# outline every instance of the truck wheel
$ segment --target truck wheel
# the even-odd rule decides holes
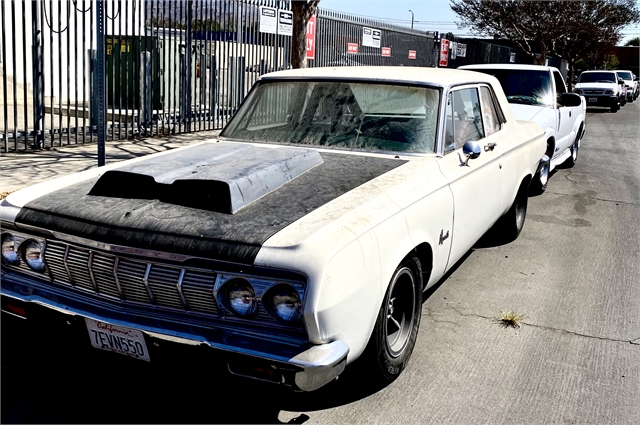
[[[570,149],[571,154],[569,158],[565,161],[565,165],[569,168],[570,168],[576,165],[578,154],[579,149],[579,145],[580,141],[578,136],[576,139]]]
[[[513,203],[510,208],[494,225],[490,231],[493,237],[500,241],[500,242],[507,243],[515,241],[523,228],[526,216],[528,196],[528,186],[524,181],[520,187]]]
[[[409,256],[398,266],[393,275],[381,306],[372,335],[363,355],[367,371],[374,380],[383,384],[391,382],[397,378],[406,366],[408,362],[416,342],[421,315],[422,297],[422,271],[420,263],[417,257]]]
[[[547,161],[540,166],[534,177],[529,189],[529,196],[536,196],[540,195],[544,193],[548,185],[550,162],[548,155],[545,155]]]

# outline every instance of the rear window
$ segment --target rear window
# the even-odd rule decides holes
[[[550,75],[548,71],[517,70],[511,69],[473,69],[473,71],[480,72],[494,76],[498,79],[509,102],[510,103],[533,105],[542,105],[549,106],[554,104],[555,100],[551,91],[552,84]]]

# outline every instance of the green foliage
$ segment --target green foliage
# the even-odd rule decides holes
[[[640,46],[640,37],[636,37],[628,41],[623,45],[625,46]]]
[[[548,51],[568,61],[570,65],[582,56],[598,51],[602,56],[620,40],[622,28],[633,23],[640,22],[640,10],[636,0],[623,0],[535,1],[513,0],[496,1],[490,0],[451,0],[451,7],[462,19],[460,24],[471,29],[479,34],[488,36],[499,35],[512,41],[534,60],[537,53],[541,54],[538,63],[544,63],[544,57]],[[535,52],[532,41],[538,42],[541,52]]]

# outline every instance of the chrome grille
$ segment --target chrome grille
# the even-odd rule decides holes
[[[49,241],[46,247],[45,259],[54,283],[66,286],[71,286],[113,299],[170,309],[185,311],[189,310],[210,315],[218,315],[218,308],[213,295],[216,273],[182,268],[135,260],[55,241]]]
[[[38,240],[43,246],[43,256],[46,266],[46,275],[41,272],[30,270],[23,260],[15,265],[3,264],[3,269],[12,269],[39,279],[44,279],[71,292],[90,294],[126,306],[144,306],[162,309],[175,313],[184,313],[207,320],[218,319],[240,321],[246,324],[256,323],[274,330],[304,330],[304,322],[285,324],[270,315],[262,305],[262,297],[272,286],[284,283],[295,287],[303,301],[306,294],[306,284],[296,279],[266,277],[241,273],[197,268],[187,268],[177,264],[158,263],[162,254],[164,259],[170,254],[153,252],[153,256],[148,260],[143,257],[120,254],[126,247],[105,248],[105,245],[88,240],[84,243],[76,241],[48,240],[12,231],[17,246],[31,238]],[[255,316],[246,319],[238,317],[217,304],[216,294],[225,283],[239,275],[251,283],[258,298],[258,310]]]
[[[584,90],[584,94],[591,94],[595,95],[600,94],[604,94],[604,90]]]

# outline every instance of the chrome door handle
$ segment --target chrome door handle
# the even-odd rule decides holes
[[[497,143],[490,143],[484,146],[484,150],[485,152],[490,150],[493,151],[493,150],[497,145]]]

